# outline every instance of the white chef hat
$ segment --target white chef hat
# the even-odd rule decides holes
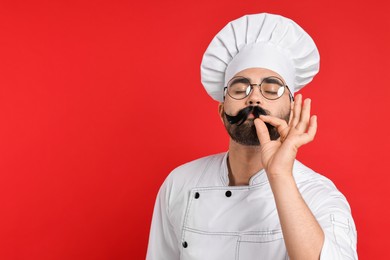
[[[223,89],[231,78],[237,73],[248,68],[264,68],[272,70],[282,76],[292,93],[299,90],[312,80],[319,70],[319,53],[315,44],[311,37],[298,25],[293,21],[282,16],[265,13],[260,14],[246,15],[229,23],[213,38],[204,55],[201,66],[201,80],[203,85],[208,93],[214,100],[223,102]]]

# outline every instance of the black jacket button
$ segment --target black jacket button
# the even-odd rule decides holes
[[[225,194],[226,196],[227,197],[231,197],[232,193],[232,192],[228,190],[228,192],[227,190]]]
[[[199,192],[196,192],[194,197],[196,198],[194,199],[198,199],[200,196]]]
[[[185,248],[189,247],[188,246],[187,242],[185,240],[183,243],[182,241],[182,246]]]

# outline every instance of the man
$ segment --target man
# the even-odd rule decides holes
[[[202,82],[210,96],[219,102],[219,114],[230,136],[229,152],[199,159],[178,167],[169,175],[159,191],[154,211],[147,255],[148,260],[196,260],[303,259],[357,259],[356,246],[356,231],[348,203],[332,182],[295,160],[298,148],[314,139],[317,127],[317,117],[310,115],[311,101],[299,95],[293,98],[294,93],[312,80],[319,68],[319,54],[314,42],[306,32],[294,22],[281,16],[268,14],[246,15],[231,22],[216,35],[205,52],[201,66]]]

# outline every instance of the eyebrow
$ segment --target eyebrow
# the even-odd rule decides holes
[[[263,78],[262,81],[262,82],[271,83],[275,83],[281,86],[284,86],[284,82],[279,79],[272,76],[271,77],[273,78],[267,77]]]
[[[267,76],[265,77],[260,78],[260,82],[257,84],[259,84],[264,81],[264,82],[269,83],[282,83],[277,85],[283,86],[285,85],[284,81],[276,76]],[[251,84],[256,84],[258,83],[253,83],[253,79],[249,77],[240,75],[238,75],[233,78],[232,79],[232,83],[235,82],[239,82],[245,80],[245,79],[250,81],[248,82]]]
[[[238,76],[234,78],[230,81],[233,83],[240,82],[245,82],[249,81],[250,83],[251,79],[246,77],[240,76]]]

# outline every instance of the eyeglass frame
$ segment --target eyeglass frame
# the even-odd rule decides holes
[[[283,87],[287,88],[289,95],[291,101],[294,101],[294,97],[291,92],[288,86],[284,82],[282,79],[276,76],[271,76],[263,78],[259,84],[251,83],[250,84],[251,80],[249,78],[242,76],[237,76],[232,78],[231,78],[227,84],[228,85],[224,87],[224,98],[225,100],[226,93],[232,98],[236,100],[241,100],[246,98],[252,93],[254,86],[258,86],[261,94],[265,99],[270,100],[277,100],[281,98],[283,95],[284,93],[284,91],[282,95],[274,99],[267,98],[263,93],[261,89],[261,86],[264,81],[265,80],[271,78],[275,78],[281,81],[284,84],[280,86]],[[233,79],[237,79],[235,78],[243,78],[249,81],[249,86],[251,89],[250,91],[245,97],[241,98],[235,98],[230,95],[228,89],[229,84]]]

